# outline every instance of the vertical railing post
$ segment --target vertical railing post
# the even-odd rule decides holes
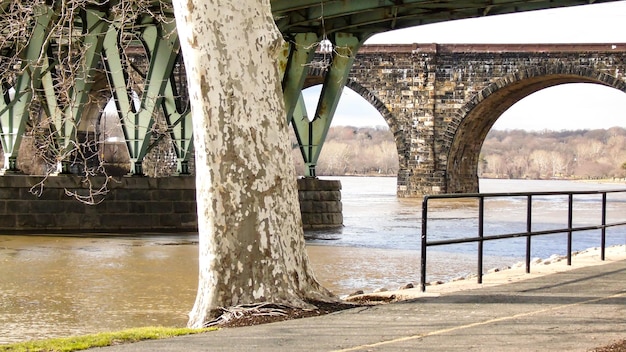
[[[479,195],[479,212],[478,235],[479,239],[478,246],[478,284],[482,284],[483,278],[483,245],[484,243],[483,239],[484,233],[484,197]]]
[[[567,244],[567,265],[571,267],[572,247],[572,237],[573,215],[573,194],[569,192],[568,197],[568,221]]]
[[[606,211],[607,193],[603,191],[602,196],[602,211],[601,218],[602,216],[601,222],[602,220],[601,237],[601,260],[604,261],[605,259],[606,237]]]
[[[526,229],[527,233],[526,240],[526,256],[525,260],[526,268],[526,274],[530,273],[531,250],[531,246],[532,218],[532,196],[530,193],[527,197],[527,210]]]
[[[420,272],[421,270],[420,279],[420,286],[421,292],[425,292],[426,284],[426,260],[427,250],[426,252],[427,244],[427,218],[428,210],[427,212],[428,204],[428,196],[425,196],[423,200],[422,209],[422,223],[421,246],[421,263]]]
[[[427,247],[463,243],[478,242],[478,283],[482,284],[483,280],[484,252],[484,241],[512,238],[526,237],[526,273],[530,273],[532,246],[532,236],[567,233],[567,265],[571,266],[572,258],[572,232],[594,230],[600,227],[601,231],[601,260],[605,261],[606,239],[606,227],[626,226],[624,221],[613,223],[607,225],[607,194],[617,192],[624,194],[626,190],[614,190],[610,191],[571,192],[505,193],[481,194],[466,194],[458,196],[442,196],[432,195],[433,200],[442,198],[451,199],[466,198],[479,199],[478,220],[478,237],[444,240],[434,240],[429,243],[427,239],[428,225],[428,204],[429,196],[424,197],[422,205],[421,257],[421,270],[420,284],[421,292],[425,292],[426,284]],[[485,236],[484,231],[484,200],[489,197],[527,197],[526,233],[519,232]],[[568,196],[568,204],[567,227],[533,232],[532,227],[533,199],[534,195],[543,196]],[[602,194],[602,203],[601,226],[594,222],[595,226],[582,226],[574,227],[573,222],[574,195],[593,195]]]

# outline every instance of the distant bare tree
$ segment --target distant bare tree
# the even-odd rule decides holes
[[[544,131],[538,132],[532,132],[516,130],[512,131],[491,131],[484,142],[481,154],[483,159],[499,166],[499,162],[493,159],[493,155],[500,155],[506,164],[505,170],[493,171],[493,165],[487,165],[483,174],[488,177],[516,177],[544,178],[548,177],[571,178],[593,178],[622,177],[621,163],[626,159],[626,129],[619,127],[614,127],[607,130]]]

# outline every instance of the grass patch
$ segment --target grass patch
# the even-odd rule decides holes
[[[107,332],[74,337],[58,338],[17,343],[6,345],[0,345],[0,351],[23,352],[65,352],[82,350],[90,348],[101,347],[135,342],[143,340],[159,339],[177,336],[193,334],[217,330],[216,328],[197,329],[181,328],[155,327],[143,327],[113,332]]]

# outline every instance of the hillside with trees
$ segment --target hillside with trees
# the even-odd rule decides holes
[[[626,174],[626,129],[619,127],[607,129],[564,131],[551,131],[531,132],[519,130],[503,131],[494,130],[490,132],[482,147],[479,168],[479,175],[483,177],[502,178],[522,178],[539,179],[562,178],[587,179],[614,178],[624,178]]]
[[[316,168],[317,175],[337,176],[342,175],[396,175],[398,171],[398,161],[397,150],[393,136],[387,127],[370,127],[360,128],[348,126],[337,126],[330,128]],[[300,176],[304,167],[303,160],[298,147],[295,136],[292,132],[293,156],[297,171]]]
[[[483,145],[478,168],[479,176],[484,178],[573,179],[593,179],[622,178],[626,177],[626,128],[614,127],[609,129],[562,131],[491,130]],[[317,175],[395,175],[398,170],[397,152],[393,136],[387,128],[377,127],[368,127],[362,128],[343,126],[330,128],[317,168]],[[294,136],[292,136],[294,158],[299,175],[303,169],[303,162]]]

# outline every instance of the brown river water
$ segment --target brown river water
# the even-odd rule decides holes
[[[72,236],[0,236],[0,344],[51,337],[66,336],[152,325],[184,326],[195,297],[197,282],[197,235],[174,235],[133,237],[117,236],[84,237]],[[340,296],[362,289],[367,292],[380,288],[394,289],[409,282],[418,284],[420,255],[419,244],[420,202],[399,200],[395,196],[395,178],[342,178],[345,225],[342,230],[307,233],[307,250],[317,277],[321,283]],[[447,251],[429,251],[428,280],[447,280],[474,272],[476,259],[473,250],[463,247]],[[512,245],[501,245],[487,250],[485,269],[507,266],[522,260],[524,250]],[[434,230],[459,231],[472,218],[457,206],[441,210],[440,222]],[[533,256],[545,257],[561,251],[563,241],[548,241],[547,245]],[[550,217],[561,217],[561,202],[554,204],[544,204]],[[577,244],[580,249],[592,247],[598,242],[595,237]],[[626,233],[614,235],[612,244],[626,244]],[[496,208],[510,215],[507,207],[514,208],[514,203],[496,203]],[[626,214],[626,202],[618,202],[617,213]],[[503,184],[491,185],[494,192]],[[517,226],[505,222],[499,226]],[[558,246],[550,247],[553,242],[561,242]]]

